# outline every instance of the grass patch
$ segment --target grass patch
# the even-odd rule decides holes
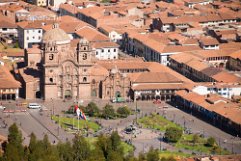
[[[97,131],[100,129],[100,126],[97,124],[93,122],[89,121],[82,120],[78,120],[75,118],[69,118],[65,117],[53,116],[52,119],[56,121],[58,123],[60,122],[61,127],[63,127],[65,129],[72,128],[74,124],[74,128],[77,129],[78,129],[78,123],[79,125],[79,129],[87,129],[87,128],[92,130],[96,132]]]
[[[23,50],[19,48],[15,48],[8,45],[6,45],[4,46],[1,42],[0,45],[0,51],[5,52],[22,52]]]
[[[183,134],[182,138],[175,144],[175,148],[176,147],[179,149],[184,149],[192,151],[195,153],[196,152],[200,152],[206,154],[220,154],[224,155],[231,154],[226,150],[225,150],[218,146],[217,145],[215,150],[213,147],[211,147],[205,146],[206,142],[207,142],[207,138],[199,137],[198,142],[194,144],[192,140],[194,135],[192,134],[186,135],[188,134]]]
[[[178,158],[185,158],[193,156],[191,154],[187,154],[182,152],[177,152],[165,151],[161,151],[159,155],[161,159],[162,158],[167,158],[171,157]]]
[[[155,114],[151,114],[150,116],[146,116],[142,118],[138,119],[138,123],[142,125],[145,128],[157,129],[156,130],[164,131],[169,127],[176,127],[182,129],[182,127],[166,119],[162,116]]]

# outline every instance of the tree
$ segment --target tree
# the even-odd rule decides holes
[[[102,116],[107,119],[109,118],[113,119],[115,116],[115,111],[113,107],[114,106],[112,106],[108,104],[104,107],[104,108],[102,112]]]
[[[116,151],[120,150],[119,147],[119,146],[121,143],[121,139],[117,131],[116,131],[112,132],[112,133],[110,137],[112,148],[112,150]],[[122,151],[121,152],[122,154]]]
[[[70,142],[68,141],[66,143],[62,143],[60,141],[57,146],[58,153],[60,158],[60,161],[72,161],[73,159],[73,150]]]
[[[176,161],[176,159],[172,156],[168,156],[170,157],[165,157],[161,158],[161,161]]]
[[[86,141],[84,137],[79,135],[75,135],[75,138],[73,140],[73,147],[72,145],[73,153],[74,161],[87,161],[87,160],[89,157],[91,153],[90,146],[88,142]]]
[[[59,161],[59,155],[56,147],[50,144],[47,134],[46,136],[45,134],[43,140],[35,140],[35,136],[34,135],[30,135],[32,136],[30,141],[29,148],[29,153],[28,160],[31,161],[41,160],[48,161]],[[31,144],[31,148],[30,150],[30,146]]]
[[[97,106],[94,102],[91,102],[87,105],[86,110],[87,114],[91,117],[96,116],[98,116],[100,112],[99,108]]]
[[[19,161],[24,159],[24,148],[22,144],[22,134],[19,130],[16,124],[15,123],[9,127],[8,142],[6,145],[5,152],[4,150],[3,160],[15,161]]]
[[[158,150],[153,148],[154,147],[151,147],[148,152],[147,155],[146,159],[147,157],[147,161],[159,161],[159,154]]]
[[[200,135],[194,134],[192,140],[193,145],[194,145],[199,142],[199,138],[200,140],[199,136]]]
[[[144,153],[140,152],[142,153],[139,153],[138,160],[141,161],[146,161],[146,157]]]
[[[108,137],[104,135],[100,135],[98,138],[96,145],[96,148],[99,148],[102,152],[103,155],[106,160],[107,158],[109,153],[112,149],[111,141]]]
[[[120,116],[121,117],[125,118],[129,116],[131,112],[127,106],[123,106],[125,107],[119,107],[117,110],[117,112]]]
[[[183,134],[182,130],[176,127],[169,127],[168,129],[167,127],[164,137],[168,142],[177,142],[182,136],[182,132]]]
[[[107,161],[123,161],[124,160],[122,155],[119,155],[121,154],[116,151],[111,150],[108,152]]]
[[[206,144],[205,145],[209,147],[214,147],[216,145],[216,141],[213,137],[209,137],[207,140]]]

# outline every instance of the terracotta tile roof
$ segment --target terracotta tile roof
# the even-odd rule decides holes
[[[119,46],[119,45],[113,42],[93,42],[92,45],[92,47],[97,49],[98,48],[118,48]]]
[[[231,48],[235,49],[239,49],[240,51],[241,47],[241,43],[235,42],[230,42],[228,43],[223,43],[219,44],[219,48],[222,49],[231,49]]]
[[[214,95],[216,96],[211,96],[214,98],[208,98],[213,101],[210,102],[214,102],[216,101],[216,103],[214,104],[209,103],[207,97],[205,96],[199,95],[195,93],[191,92],[189,92],[189,93],[183,90],[182,92],[181,90],[176,92],[176,95],[180,96],[186,100],[187,100],[201,106],[211,112],[214,112],[224,117],[229,119],[238,124],[241,124],[241,119],[240,114],[241,116],[240,104],[235,103],[228,101],[220,96]],[[218,100],[225,100],[223,101],[217,101]]]
[[[210,37],[203,37],[202,39],[201,37],[199,41],[204,45],[217,45],[220,43],[217,41],[218,40]]]
[[[1,15],[0,18],[1,16],[0,21],[0,28],[17,28],[17,27],[16,23],[13,23],[8,17],[4,16],[2,17]]]
[[[201,71],[201,72],[210,77],[211,77],[221,72],[222,70],[218,68],[216,68],[212,66],[206,68],[202,70]]]
[[[241,60],[241,50],[238,50],[238,51],[231,53],[230,56],[231,57],[235,59],[237,59]]]
[[[77,7],[69,4],[65,4],[61,3],[59,7],[59,9],[62,9],[67,11],[72,14],[76,14],[81,10]]]
[[[241,83],[241,78],[233,74],[229,73],[225,71],[222,71],[212,76],[212,78],[218,81],[219,82],[234,83]]]
[[[34,47],[25,49],[27,54],[40,54],[41,52],[41,50],[38,45],[34,45],[32,46]]]
[[[109,41],[109,38],[95,29],[86,26],[80,29],[75,32],[78,36],[86,38],[89,42],[100,41]]]
[[[139,75],[137,79],[133,80],[131,80],[135,83],[181,83],[183,82],[174,76],[168,73],[162,72],[144,72]]]
[[[163,53],[172,53],[179,52],[177,53],[181,52],[190,51],[195,51],[200,50],[202,49],[198,46],[182,46],[168,45],[169,46],[165,46],[164,50],[163,48]]]
[[[90,69],[90,74],[93,76],[108,76],[109,75],[109,71],[107,69],[100,65],[96,63],[96,64],[93,65]]]
[[[104,11],[104,7],[101,7],[95,6],[93,7],[85,8],[78,11],[78,13],[80,13],[93,18],[96,19],[97,19],[103,16]]]
[[[185,87],[181,84],[169,83],[171,84],[145,84],[147,83],[143,84],[133,85],[132,88],[134,90],[149,90],[164,89],[180,89],[178,90],[182,89],[185,89]]]
[[[40,29],[46,25],[51,24],[52,24],[56,21],[50,20],[38,20],[34,21],[24,21],[17,23],[18,26],[24,29],[31,29],[35,28],[36,29]]]
[[[15,79],[10,72],[5,66],[0,65],[0,89],[8,89],[12,88],[13,89],[20,88],[21,86],[20,82],[16,81]]]

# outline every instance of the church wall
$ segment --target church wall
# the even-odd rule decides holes
[[[80,84],[79,87],[79,98],[82,99],[90,99],[91,97],[91,85],[89,84]]]
[[[58,91],[57,86],[51,85],[45,85],[44,89],[45,91],[45,98],[44,96],[45,100],[48,100],[52,98],[54,99],[58,98],[57,93]]]

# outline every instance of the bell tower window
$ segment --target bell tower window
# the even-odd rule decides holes
[[[49,80],[52,84],[53,82],[53,78],[49,78]]]
[[[83,60],[86,60],[87,58],[87,53],[84,53],[83,56]]]
[[[87,82],[87,78],[85,77],[83,77],[83,82]]]
[[[49,55],[49,60],[53,60],[54,59],[54,55],[52,54]]]

